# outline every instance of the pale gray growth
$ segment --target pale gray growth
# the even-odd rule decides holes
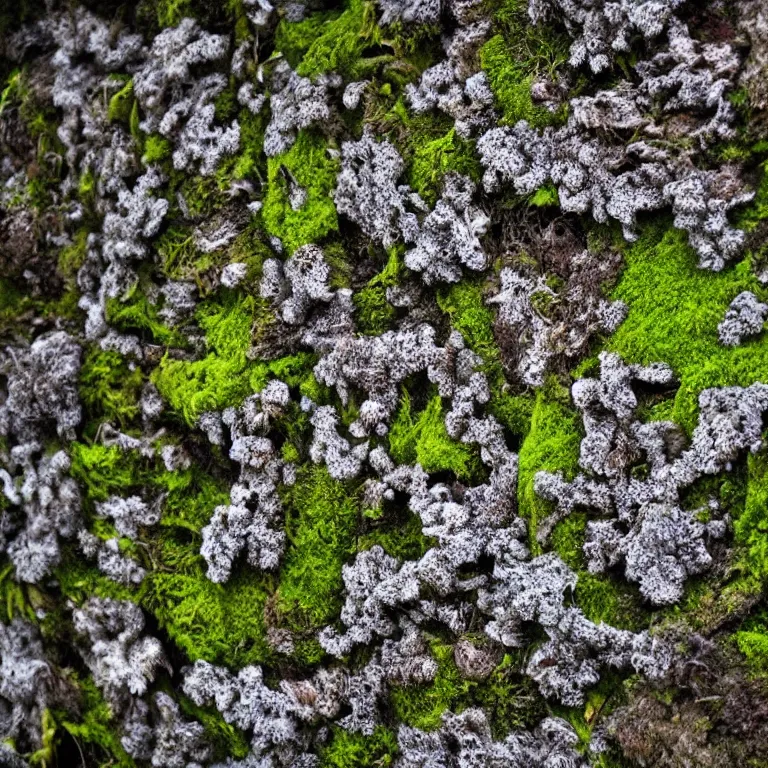
[[[586,471],[567,483],[559,473],[537,472],[534,488],[539,495],[558,502],[558,511],[539,528],[539,539],[544,541],[556,523],[577,506],[584,506],[608,519],[588,522],[585,549],[590,570],[597,573],[624,560],[627,577],[639,582],[641,593],[654,604],[670,604],[680,600],[686,578],[703,572],[712,562],[706,547],[708,539],[724,536],[726,520],[700,521],[699,510],[687,511],[681,508],[681,492],[703,476],[729,470],[733,461],[747,450],[756,451],[761,445],[762,416],[768,408],[768,386],[758,383],[746,388],[734,387],[704,390],[699,397],[699,419],[689,447],[675,423],[660,421],[644,424],[636,419],[637,398],[632,386],[634,382],[668,385],[673,381],[671,370],[662,364],[646,367],[625,364],[615,354],[601,353],[601,379],[581,379],[573,385],[574,402],[583,415],[586,434],[581,444],[580,466]],[[632,468],[644,462],[650,467],[645,477],[636,476]]]
[[[168,200],[154,197],[151,193],[163,184],[164,179],[156,169],[151,168],[138,178],[131,191],[122,183],[115,203],[111,205],[103,220],[101,234],[89,234],[87,257],[77,276],[78,286],[82,293],[78,306],[86,312],[85,335],[88,340],[98,340],[107,335],[109,330],[106,319],[106,305],[107,299],[120,297],[136,280],[133,263],[144,259],[148,254],[147,241],[158,233],[169,206]]]
[[[500,292],[486,301],[499,306],[496,327],[511,341],[517,341],[518,354],[517,373],[522,381],[529,386],[541,386],[556,356],[575,357],[585,348],[592,334],[600,331],[611,333],[620,325],[627,313],[627,306],[621,301],[610,302],[599,295],[599,286],[593,278],[602,271],[599,262],[606,262],[605,256],[582,251],[573,256],[567,286],[558,294],[548,286],[542,276],[535,280],[509,268],[503,268],[500,274]],[[556,310],[547,315],[533,303],[536,297],[551,301]]]
[[[352,110],[357,109],[368,85],[371,83],[368,79],[350,83],[345,87],[342,100],[346,109]]]
[[[650,503],[642,506],[630,531],[624,534],[615,521],[597,521],[589,523],[584,549],[590,571],[600,572],[623,561],[627,562],[625,572],[629,580],[639,583],[641,593],[657,604],[673,604],[681,599],[687,577],[705,572],[711,565],[712,559],[706,547],[707,540],[723,537],[726,530],[726,521],[713,519],[710,523],[701,522],[718,508],[687,511],[673,505]]]
[[[157,314],[166,324],[173,327],[189,319],[193,314],[197,305],[197,286],[192,282],[167,280],[159,291],[164,298],[163,305]]]
[[[404,617],[400,618],[400,626],[403,635],[396,641],[387,638],[382,645],[380,662],[388,681],[395,682],[399,685],[416,684],[422,684],[433,680],[438,670],[437,662],[431,656],[424,635],[417,625]]]
[[[323,250],[314,245],[305,245],[296,250],[291,258],[284,262],[274,259],[266,260],[263,267],[263,276],[260,289],[262,297],[271,299],[279,304],[282,320],[291,325],[303,324],[310,309],[317,305],[330,302],[333,297],[329,284],[330,270],[324,258]]]
[[[490,223],[488,216],[478,207],[471,203],[476,188],[472,180],[458,174],[451,173],[446,176],[442,197],[431,212],[424,218],[415,241],[415,246],[405,254],[405,263],[408,268],[420,274],[427,285],[437,282],[457,282],[462,278],[462,265],[476,271],[485,270],[488,260],[479,239],[486,232]]]
[[[240,147],[240,131],[238,122],[234,119],[229,127],[223,128],[214,124],[215,116],[215,100],[226,87],[227,82],[223,75],[214,74],[198,80],[189,96],[173,105],[164,115],[158,130],[164,137],[174,140],[175,148],[172,158],[174,169],[183,170],[198,167],[192,164],[198,162],[200,175],[212,175],[224,157],[234,155]]]
[[[226,582],[229,578],[236,559],[246,549],[248,564],[262,570],[273,570],[277,567],[285,545],[285,533],[279,529],[282,513],[282,504],[277,490],[280,483],[293,483],[293,467],[281,459],[267,433],[273,420],[283,413],[290,400],[289,388],[282,382],[273,379],[262,391],[247,398],[240,408],[228,408],[219,422],[210,414],[200,421],[216,442],[223,439],[223,425],[228,426],[232,441],[229,457],[240,465],[240,477],[230,490],[230,504],[217,506],[209,523],[203,528],[201,552],[208,565],[207,577],[215,582]]]
[[[668,643],[651,636],[646,630],[637,634],[589,621],[578,608],[564,608],[557,624],[545,627],[550,639],[531,656],[525,672],[536,681],[544,696],[556,698],[567,706],[582,706],[585,700],[585,691],[599,682],[599,672],[602,666],[624,669],[630,668],[652,680],[662,680],[668,672],[674,658],[673,647]]]
[[[3,493],[10,504],[0,512],[0,550],[6,553],[15,567],[16,579],[30,583],[38,583],[51,572],[61,561],[60,538],[70,539],[75,536],[81,526],[80,508],[81,500],[77,484],[69,475],[70,459],[64,451],[35,458],[42,450],[40,443],[28,443],[12,448],[4,468],[0,468],[0,480],[3,484]]]
[[[282,691],[273,691],[263,681],[262,668],[255,666],[244,667],[235,677],[224,668],[214,666],[204,661],[197,661],[192,668],[187,669],[184,677],[183,690],[199,707],[213,703],[227,722],[244,731],[251,733],[251,747],[259,765],[287,766],[298,765],[310,767],[317,765],[317,758],[307,761],[307,750],[310,746],[310,732],[303,726],[302,719],[311,720],[316,713],[311,705],[302,706],[285,690],[290,685],[284,681]]]
[[[430,381],[437,384],[441,396],[453,395],[454,381],[450,368],[455,348],[450,342],[444,347],[435,346],[435,330],[425,323],[414,328],[397,332],[389,331],[379,336],[341,336],[315,367],[314,372],[319,382],[335,387],[342,403],[347,404],[353,387],[366,392],[367,398],[361,404],[358,418],[350,427],[350,433],[357,438],[374,433],[381,435],[386,434],[388,422],[396,410],[399,398],[398,387],[403,380],[415,373],[426,371]]]
[[[239,89],[237,95],[238,103],[248,108],[252,114],[258,114],[262,109],[267,100],[264,94],[255,93],[253,84],[249,82],[245,82]]]
[[[445,40],[444,45],[448,58],[424,71],[417,85],[410,84],[406,86],[406,95],[413,111],[418,114],[437,109],[447,114],[454,119],[456,133],[463,138],[470,138],[493,125],[495,121],[494,98],[485,72],[478,72],[477,52],[490,33],[491,25],[486,19],[458,28],[450,39]]]
[[[359,141],[342,143],[342,167],[338,176],[334,199],[338,213],[346,216],[360,227],[367,236],[389,248],[401,237],[407,242],[414,242],[418,233],[419,225],[416,213],[411,210],[425,211],[426,207],[419,197],[413,193],[407,185],[396,185],[406,166],[395,148],[387,141],[376,142],[367,132]]]
[[[4,742],[0,742],[0,760],[5,767],[6,768],[29,768],[29,764],[20,756],[16,753],[12,747]]]
[[[621,82],[615,89],[573,99],[567,125],[535,131],[524,120],[511,127],[494,127],[479,139],[477,146],[485,172],[482,182],[487,192],[496,192],[509,183],[519,195],[531,194],[549,181],[556,185],[562,211],[592,215],[600,224],[612,219],[621,222],[626,240],[636,240],[637,217],[641,212],[658,210],[671,204],[675,217],[675,226],[688,232],[690,245],[698,252],[701,267],[720,271],[743,247],[744,233],[729,225],[727,212],[752,198],[752,193],[746,192],[738,170],[727,165],[717,171],[698,170],[697,156],[711,141],[732,138],[735,131],[735,111],[728,98],[741,58],[730,44],[701,43],[692,39],[685,25],[674,19],[669,24],[668,47],[634,67],[641,83]],[[661,147],[684,137],[691,138],[691,148],[676,153]],[[601,4],[589,11],[599,14],[620,4]],[[532,0],[531,6],[540,5],[537,16],[551,3]],[[646,11],[654,4],[645,2]],[[566,2],[572,8],[581,4]]]
[[[531,299],[537,294],[555,298],[555,292],[546,285],[544,278],[540,277],[535,281],[522,275],[510,268],[504,268],[500,275],[501,284],[499,293],[488,300],[489,304],[499,305],[498,322],[505,331],[520,338],[532,338],[521,358],[517,369],[523,383],[533,386],[541,386],[551,359],[556,353],[550,336],[552,328],[552,322],[535,309]]]
[[[320,406],[313,411],[310,421],[313,427],[313,438],[309,453],[311,460],[317,464],[324,463],[331,477],[338,480],[346,480],[357,477],[360,473],[368,453],[369,447],[367,442],[352,446],[349,441],[338,433],[339,416],[333,406]]]
[[[525,526],[516,516],[517,455],[509,454],[507,460],[492,471],[488,483],[467,489],[461,502],[456,502],[448,485],[438,483],[427,489],[415,489],[408,506],[421,518],[423,534],[436,538],[438,545],[428,550],[416,564],[416,572],[421,582],[429,586],[441,596],[472,590],[486,583],[486,576],[467,578],[462,575],[464,567],[475,563],[485,554],[499,555],[503,553],[520,558],[526,557],[528,553],[524,544]]]
[[[750,51],[739,81],[747,87],[751,105],[755,110],[765,109],[768,105],[768,33],[768,10],[761,0],[747,0],[739,4],[739,31],[745,34],[750,44]]]
[[[148,761],[153,768],[201,768],[211,757],[212,749],[205,736],[204,728],[200,723],[187,721],[181,715],[178,704],[169,696],[161,691],[153,696],[153,704],[148,704],[142,699],[135,700],[122,722],[123,732],[121,743],[126,752],[135,759]]]
[[[676,20],[668,26],[668,50],[659,52],[649,59],[639,62],[635,68],[641,79],[640,92],[655,102],[662,104],[664,113],[685,112],[696,117],[711,115],[708,120],[691,132],[692,136],[708,139],[733,139],[736,134],[734,125],[735,109],[726,97],[734,84],[734,78],[741,65],[740,56],[729,43],[700,43],[692,38],[686,25]]]
[[[502,741],[494,741],[486,714],[481,709],[468,709],[458,715],[448,711],[443,714],[441,727],[435,731],[427,732],[401,725],[398,731],[398,743],[401,753],[395,765],[399,768],[463,768],[467,766],[517,768],[585,768],[589,764],[576,749],[579,739],[577,733],[567,721],[559,718],[546,718],[532,731],[514,730]]]
[[[120,536],[134,539],[138,537],[139,527],[152,526],[157,524],[160,519],[159,503],[155,503],[150,506],[138,496],[125,497],[111,496],[104,502],[99,502],[95,505],[97,515],[104,518],[112,519],[116,530]]]
[[[545,184],[550,179],[554,147],[552,143],[538,134],[525,120],[521,120],[511,127],[499,127],[491,129],[476,142],[482,165],[486,168],[483,178],[483,184],[486,191],[490,193],[498,192],[510,182],[518,194],[530,194]]]
[[[236,288],[246,277],[248,270],[248,265],[243,262],[236,262],[226,265],[222,271],[220,279],[223,286],[230,289]]]
[[[374,638],[391,636],[398,626],[390,617],[390,611],[394,608],[417,599],[420,589],[414,563],[400,564],[398,560],[388,555],[378,545],[358,554],[353,564],[344,566],[342,571],[346,595],[346,600],[341,612],[341,620],[347,629],[343,635],[330,627],[323,629],[318,638],[325,651],[338,657],[345,656],[357,645],[370,643]]]
[[[719,341],[726,346],[738,346],[748,337],[755,336],[761,333],[768,313],[768,305],[759,301],[752,292],[744,291],[737,296],[730,304],[722,322],[718,326]]]
[[[607,666],[622,669],[632,667],[650,676],[661,677],[668,669],[672,656],[668,645],[651,638],[644,632],[638,634],[589,621],[579,608],[567,607],[567,594],[576,587],[576,574],[562,562],[555,553],[548,553],[531,560],[505,554],[497,558],[492,583],[488,589],[480,589],[477,607],[494,617],[486,626],[486,634],[508,647],[524,647],[526,643],[522,631],[524,622],[536,622],[544,628],[549,639],[533,653],[525,672],[537,682],[543,695],[557,699],[568,706],[580,706],[584,702],[585,690],[599,682],[601,668]]]
[[[196,247],[204,253],[212,253],[230,245],[240,233],[242,229],[241,222],[235,219],[225,219],[224,221],[216,220],[212,222],[207,222],[196,228],[193,234]],[[249,185],[245,191],[250,191]]]
[[[14,741],[17,749],[29,747],[33,750],[42,747],[42,716],[47,709],[59,706],[69,706],[73,703],[72,692],[47,659],[37,627],[19,617],[6,624],[0,623],[0,739]],[[0,763],[5,764],[3,754],[0,750]]]
[[[0,405],[0,435],[11,438],[18,443],[26,443],[42,439],[50,427],[54,427],[59,437],[69,441],[75,439],[75,429],[79,425],[82,413],[77,388],[77,380],[81,364],[82,350],[75,340],[62,330],[37,338],[28,349],[16,347],[7,347],[0,357],[0,370],[7,377],[6,394]]]
[[[150,133],[158,129],[169,103],[174,103],[176,95],[195,83],[195,67],[209,63],[223,61],[228,54],[229,41],[226,36],[210,34],[202,30],[193,18],[185,18],[175,27],[165,29],[153,39],[146,64],[134,75],[134,94],[147,115],[141,126],[145,132]]]
[[[78,537],[80,548],[84,555],[90,559],[96,558],[98,569],[111,580],[124,586],[137,586],[143,581],[147,571],[131,558],[125,556],[120,552],[119,541],[116,537],[104,541],[84,529],[79,532]]]
[[[314,83],[308,78],[301,77],[294,72],[286,62],[282,61],[276,65],[272,78],[272,94],[270,99],[271,119],[264,136],[264,152],[269,157],[279,155],[292,147],[299,131],[315,124],[329,121],[333,114],[331,98],[342,82],[338,75],[324,74],[317,77]]]
[[[378,4],[382,10],[381,23],[386,25],[396,21],[412,24],[429,24],[439,21],[441,10],[441,0],[390,0],[378,0]]]
[[[732,227],[728,221],[727,214],[731,209],[752,199],[755,193],[744,191],[738,171],[730,166],[724,166],[717,171],[702,171],[694,170],[664,187],[664,197],[672,203],[675,226],[688,232],[690,243],[699,256],[699,267],[718,271],[722,270],[727,262],[740,253],[745,239],[745,233]]]
[[[161,415],[165,407],[161,396],[156,386],[152,382],[148,382],[143,386],[140,401],[142,419],[145,425],[150,425]]]
[[[115,713],[124,713],[130,705],[134,696],[142,696],[146,691],[148,686],[155,678],[158,668],[169,667],[162,646],[155,637],[143,635],[145,623],[141,609],[132,602],[98,598],[91,598],[82,607],[73,611],[74,629],[83,640],[80,650],[83,659],[105,699]]]
[[[593,73],[598,73],[609,67],[616,53],[629,52],[632,36],[641,35],[648,41],[659,36],[685,0],[619,0],[613,3],[606,0],[529,0],[528,13],[534,24],[547,21],[563,21],[574,39],[570,49],[570,64],[574,67],[589,66]]]

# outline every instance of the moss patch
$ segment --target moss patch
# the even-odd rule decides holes
[[[338,228],[337,214],[331,195],[334,188],[340,162],[328,155],[326,142],[308,131],[301,131],[294,145],[284,154],[268,159],[267,165],[268,183],[262,214],[265,229],[272,235],[280,238],[290,254],[303,244],[316,242]],[[289,198],[289,174],[306,193],[306,202],[296,210],[292,208]]]

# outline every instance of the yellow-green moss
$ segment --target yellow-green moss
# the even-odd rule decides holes
[[[158,134],[149,134],[144,140],[142,161],[148,165],[161,163],[170,158],[172,150],[172,146],[169,140],[166,139]]]
[[[386,297],[387,288],[397,285],[398,278],[400,271],[400,261],[397,251],[393,249],[383,270],[372,278],[364,287],[353,295],[353,301],[357,310],[356,321],[358,329],[363,333],[374,335],[380,335],[391,328],[397,314],[396,310],[388,301]]]
[[[487,76],[498,107],[502,114],[502,121],[512,125],[523,118],[536,127],[560,122],[565,118],[565,107],[554,113],[533,104],[530,91],[535,78],[555,78],[557,70],[568,60],[569,42],[566,36],[554,33],[546,27],[532,25],[527,14],[527,2],[523,0],[503,0],[494,15],[494,27],[498,34],[485,43],[480,52],[481,64]]]
[[[324,72],[335,72],[355,78],[359,73],[361,54],[365,47],[379,42],[379,32],[373,3],[362,0],[348,0],[345,10],[337,17],[331,17],[323,20],[321,30],[312,42],[297,69],[298,75],[313,77]]]
[[[382,726],[377,726],[371,735],[367,736],[347,731],[333,725],[330,740],[327,745],[319,750],[320,768],[385,768],[393,764],[398,749],[396,736],[393,731]]]
[[[540,499],[533,491],[534,476],[539,470],[562,471],[568,476],[572,476],[577,469],[581,432],[581,418],[571,403],[569,390],[556,380],[555,376],[550,376],[544,387],[537,391],[531,421],[530,430],[520,446],[519,463],[518,500],[520,514],[528,520],[531,533],[531,543],[536,551],[535,533],[538,523],[551,512],[551,504]]]
[[[697,422],[699,391],[710,387],[747,386],[757,381],[768,381],[768,346],[760,336],[732,349],[719,344],[717,327],[730,303],[741,291],[750,290],[762,296],[762,288],[751,272],[748,258],[718,273],[697,268],[697,255],[688,244],[686,233],[662,226],[648,226],[636,243],[625,250],[626,266],[612,297],[625,301],[630,309],[627,318],[607,342],[605,347],[620,354],[627,362],[640,363],[663,361],[671,365],[680,381],[672,415],[674,420],[690,432]]]
[[[340,610],[343,597],[342,566],[353,558],[356,551],[356,530],[359,514],[359,504],[349,483],[333,480],[324,466],[304,467],[299,470],[297,481],[293,486],[286,488],[283,495],[286,519],[286,532],[289,542],[280,572],[278,598],[278,607],[287,626],[299,632],[312,633],[334,620]]]
[[[480,55],[482,67],[486,74],[498,108],[502,114],[504,122],[513,124],[520,120],[525,120],[533,126],[543,126],[556,122],[553,114],[546,109],[534,104],[531,97],[531,87],[534,81],[534,73],[530,72],[529,68],[514,59],[514,54],[502,35],[496,35],[483,45]]]
[[[108,120],[111,122],[121,122],[127,125],[130,123],[130,118],[134,103],[133,80],[129,78],[123,87],[110,98],[108,109]]]
[[[267,190],[262,211],[262,219],[269,234],[279,237],[290,254],[301,245],[316,242],[338,228],[336,209],[331,195],[334,188],[339,167],[339,161],[328,154],[326,140],[308,131],[301,131],[294,145],[284,154],[267,160]],[[284,177],[283,166],[306,192],[307,198],[303,206],[294,211],[289,201],[288,180]]]
[[[78,685],[81,698],[81,715],[78,719],[66,720],[61,724],[76,741],[90,747],[100,765],[118,768],[135,768],[135,762],[125,751],[121,745],[119,731],[112,717],[109,707],[91,679],[80,681]]]
[[[179,535],[164,537],[155,567],[145,579],[149,581],[145,604],[171,639],[191,661],[201,659],[238,669],[246,665],[269,662],[274,654],[266,640],[264,608],[274,588],[274,576],[260,573],[245,564],[235,568],[231,577],[225,584],[215,584],[206,577],[206,563],[199,554],[200,537],[191,535],[183,539]]]
[[[421,195],[431,206],[436,202],[444,176],[449,171],[460,173],[478,182],[482,174],[479,161],[474,151],[474,142],[460,138],[453,127],[444,135],[433,139],[426,135],[418,135],[410,137],[413,155],[408,174],[408,180],[412,188]]]
[[[139,411],[139,400],[143,379],[142,371],[138,366],[130,365],[125,357],[114,351],[103,351],[97,347],[89,350],[85,357],[79,376],[79,391],[89,419],[104,420],[116,426],[124,427],[136,417]]]
[[[190,425],[194,424],[201,413],[208,410],[220,410],[227,406],[238,405],[252,390],[247,370],[252,367],[247,356],[251,343],[251,329],[256,309],[255,298],[228,294],[219,302],[207,302],[197,312],[198,322],[206,333],[206,341],[209,352],[204,359],[192,362],[165,357],[152,374],[153,381],[164,398]]]
[[[401,403],[389,433],[389,444],[391,457],[399,464],[419,463],[424,470],[431,473],[445,471],[453,472],[460,480],[469,481],[481,472],[481,463],[478,452],[474,448],[450,438],[447,433],[444,420],[445,414],[441,397],[436,394],[430,398],[425,408],[417,415],[412,414],[411,399],[407,391],[403,391]]]

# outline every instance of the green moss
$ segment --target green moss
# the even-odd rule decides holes
[[[735,633],[735,638],[739,649],[744,655],[749,666],[756,672],[763,674],[768,674],[768,633],[747,631],[743,631]]]
[[[753,675],[764,679],[768,678],[768,614],[765,609],[761,608],[753,615],[747,618],[733,635],[732,640],[743,656],[748,667]]]
[[[333,725],[330,742],[321,749],[319,755],[321,768],[370,768],[374,766],[381,768],[392,765],[398,750],[395,732],[381,726],[376,727],[372,734],[368,736],[349,732]]]
[[[139,414],[139,400],[143,377],[141,369],[134,365],[130,365],[125,357],[114,351],[103,351],[97,347],[88,350],[79,375],[79,391],[89,419],[109,422],[123,428]]]
[[[415,136],[413,142],[414,152],[408,175],[409,184],[431,205],[435,203],[445,174],[450,171],[460,173],[478,182],[482,174],[480,165],[474,151],[474,143],[457,136],[453,128],[444,135],[433,140],[426,136]]]
[[[158,134],[148,134],[144,140],[142,161],[148,165],[162,163],[170,158],[172,150],[172,146],[170,141]]]
[[[383,270],[372,278],[362,289],[353,295],[353,301],[357,310],[357,326],[360,331],[367,334],[379,335],[390,329],[397,314],[395,309],[388,301],[386,297],[387,288],[397,285],[398,278],[400,271],[400,261],[395,249],[390,254],[388,261]]]
[[[328,26],[338,20],[344,11],[330,11],[311,14],[301,21],[294,23],[281,18],[275,32],[275,47],[286,59],[294,70],[299,66],[303,57],[318,38],[328,31]]]
[[[518,501],[520,514],[529,520],[532,546],[536,552],[539,546],[535,544],[535,533],[538,523],[551,512],[551,504],[540,499],[533,491],[534,476],[539,470],[562,471],[568,476],[574,474],[577,468],[581,433],[581,418],[571,403],[568,389],[558,382],[556,378],[550,377],[543,388],[537,391],[529,432],[520,446],[519,459]]]
[[[164,346],[185,347],[187,343],[184,337],[178,332],[169,328],[160,320],[157,308],[140,290],[133,289],[124,300],[110,299],[107,303],[107,318],[110,325],[123,332],[137,335],[144,341]]]
[[[337,72],[355,79],[359,75],[362,66],[361,55],[366,46],[378,43],[380,34],[375,21],[375,12],[373,4],[364,0],[349,0],[342,15],[324,20],[321,31],[312,42],[297,69],[298,75],[312,77],[327,72]]]
[[[234,161],[231,176],[236,179],[242,179],[255,176],[261,179],[266,169],[263,159],[263,141],[267,120],[264,112],[254,115],[247,109],[243,109],[238,116],[238,121],[240,128],[240,153],[232,160]],[[225,169],[227,160],[221,165]]]
[[[181,710],[188,718],[199,722],[204,726],[206,736],[213,749],[214,758],[222,761],[229,757],[239,760],[245,758],[250,751],[249,741],[245,734],[237,728],[225,721],[214,705],[203,707],[196,706],[192,701],[185,696],[179,696],[177,692],[167,691],[179,701]]]
[[[301,131],[294,145],[284,154],[268,159],[268,184],[261,217],[268,233],[280,238],[290,254],[303,244],[316,242],[338,228],[337,214],[331,195],[334,189],[340,161],[329,156],[326,143],[322,138],[307,131]],[[286,171],[307,192],[307,200],[299,210],[293,210],[289,200],[289,181],[286,177]]]
[[[81,227],[76,233],[71,244],[61,249],[59,254],[57,267],[60,274],[66,281],[74,281],[77,272],[84,263],[87,256],[87,240],[90,230],[86,227]]]
[[[145,580],[149,582],[145,604],[174,643],[193,661],[200,659],[238,669],[246,665],[266,663],[272,659],[273,653],[266,639],[264,609],[274,589],[274,576],[257,572],[248,566],[236,567],[227,584],[215,584],[206,577],[206,565],[199,553],[200,539],[195,536],[183,536],[181,530],[175,535],[164,536],[155,567]]]
[[[120,122],[129,125],[134,102],[133,83],[133,79],[128,79],[124,86],[110,98],[108,109],[108,120],[111,122]]]
[[[554,32],[548,27],[531,25],[527,12],[527,2],[523,0],[503,0],[495,15],[495,28],[499,33],[490,39],[481,49],[480,55],[482,68],[486,73],[498,107],[503,115],[503,121],[511,125],[524,118],[533,126],[542,126],[562,122],[565,117],[565,107],[554,114],[533,104],[530,93],[531,84],[538,77],[553,78],[558,69],[567,61],[569,54],[569,42],[567,37]]]
[[[420,518],[406,509],[399,508],[395,510],[388,510],[380,518],[381,523],[365,534],[360,536],[359,542],[361,551],[377,545],[381,546],[386,553],[401,560],[419,560],[433,544],[434,540],[424,536]]]
[[[87,445],[79,442],[71,443],[70,454],[72,462],[71,473],[86,492],[90,500],[103,501],[112,493],[122,493],[135,484],[137,472],[137,458],[131,454],[126,453],[115,447],[106,447],[100,444]]]
[[[404,390],[401,403],[389,433],[390,454],[398,464],[418,462],[426,472],[451,471],[461,480],[468,481],[481,472],[481,463],[477,451],[462,443],[451,439],[448,435],[444,424],[445,414],[441,397],[436,394],[430,398],[425,408],[415,417],[412,412],[410,395]]]
[[[461,333],[469,347],[483,358],[487,366],[499,363],[499,352],[493,334],[494,313],[486,305],[483,298],[483,285],[475,281],[466,280],[438,292],[437,299],[439,307],[449,315],[452,327]]]
[[[750,340],[735,348],[724,347],[719,343],[717,327],[730,303],[740,291],[751,290],[763,296],[761,286],[751,272],[748,258],[718,273],[698,268],[696,255],[687,243],[687,235],[680,231],[653,225],[645,231],[636,243],[626,250],[626,267],[612,297],[625,301],[629,307],[628,317],[606,344],[607,349],[617,352],[628,362],[645,363],[664,361],[671,365],[680,381],[672,415],[674,420],[690,432],[697,422],[699,391],[710,387],[747,386],[757,381],[768,381],[768,347],[762,338]]]
[[[456,706],[466,697],[473,686],[472,682],[462,677],[453,659],[453,647],[434,639],[431,644],[431,652],[438,665],[438,670],[433,681],[427,684],[403,686],[393,685],[390,694],[390,701],[396,721],[424,730],[434,730],[440,727],[443,713],[447,710],[456,711],[461,708]]]
[[[506,380],[498,346],[495,340],[493,329],[495,314],[485,303],[482,282],[465,280],[448,288],[438,291],[437,298],[438,305],[450,318],[451,326],[460,332],[468,346],[484,360],[481,369],[486,375],[491,389],[491,399],[487,407],[490,413],[514,434],[523,436],[528,434],[536,396],[531,392],[513,393]]]
[[[91,679],[78,683],[81,697],[81,716],[75,721],[65,720],[62,724],[78,744],[82,743],[92,748],[87,751],[94,756],[94,764],[115,766],[119,768],[135,768],[135,763],[121,746],[119,731],[115,726],[109,707]]]
[[[534,127],[544,126],[555,122],[553,114],[546,109],[534,104],[531,97],[531,89],[535,76],[524,63],[516,61],[504,37],[496,35],[483,45],[480,52],[482,68],[486,73],[497,107],[502,112],[504,123],[513,124],[520,120],[525,120]]]
[[[743,512],[739,515],[734,524],[735,541],[741,546],[740,570],[749,577],[765,584],[768,579],[768,455],[764,450],[757,454],[750,454],[747,460],[747,491]]]
[[[550,183],[540,188],[530,197],[529,202],[532,205],[537,207],[558,206],[559,204],[559,196],[556,188]]]
[[[188,16],[192,16],[192,4],[191,0],[157,0],[156,7],[157,22],[161,28],[172,27],[177,26],[182,19]]]
[[[537,725],[547,712],[545,703],[532,682],[518,672],[523,660],[521,655],[506,655],[488,678],[482,681],[470,680],[462,676],[454,661],[452,645],[434,639],[431,643],[431,652],[438,665],[438,672],[431,683],[404,687],[393,686],[389,697],[396,721],[425,730],[434,730],[440,726],[444,711],[460,712],[470,707],[482,707],[489,717],[494,738],[501,739],[514,728],[529,728]]]
[[[351,485],[332,479],[324,466],[300,468],[296,484],[285,489],[284,500],[286,519],[286,531],[289,543],[280,572],[278,599],[279,610],[287,626],[295,631],[312,633],[335,619],[340,610],[343,596],[342,565],[352,559],[356,551],[356,531],[359,514],[359,505]]]
[[[197,313],[198,322],[205,332],[209,354],[201,360],[191,362],[165,357],[153,372],[152,379],[171,407],[191,425],[195,424],[200,414],[208,410],[219,410],[231,405],[236,405],[252,392],[248,372],[253,366],[246,357],[251,344],[251,330],[257,305],[253,297],[241,297],[228,293],[221,301],[203,304]]]

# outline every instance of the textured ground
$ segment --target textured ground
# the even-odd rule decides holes
[[[768,766],[768,420],[768,15],[761,1],[608,0],[298,0],[143,0],[139,2],[0,2],[0,766],[189,768],[370,767],[571,768]]]

